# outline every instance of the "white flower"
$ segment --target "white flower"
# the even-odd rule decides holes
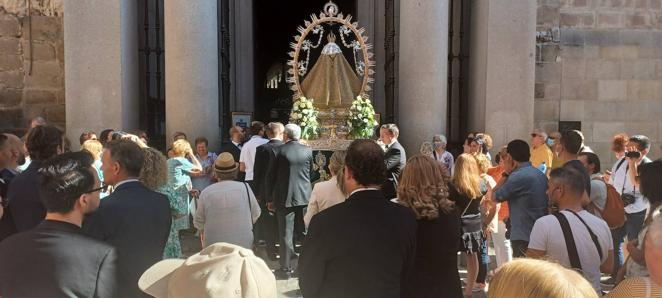
[[[364,124],[365,123],[368,123],[368,119],[363,119]]]
[[[307,102],[307,104],[306,104],[308,108],[312,109],[313,107],[312,103],[311,102]]]
[[[369,103],[367,104],[371,103],[369,99],[364,100],[367,102],[365,103]]]

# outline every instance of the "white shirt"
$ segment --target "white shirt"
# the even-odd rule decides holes
[[[260,215],[261,210],[251,189],[246,187],[245,183],[233,181],[223,181],[210,185],[201,192],[198,202],[198,206],[194,218],[194,225],[196,228],[204,231],[204,247],[217,242],[226,242],[238,245],[248,249],[252,249],[253,239],[253,225]],[[250,197],[247,197],[247,192]]]
[[[264,144],[268,142],[268,140],[257,135],[251,137],[251,139],[242,146],[240,156],[240,162],[244,163],[245,167],[245,174],[246,172],[245,179],[247,181],[253,181],[253,175],[254,161],[257,147]]]
[[[649,204],[648,200],[642,195],[639,188],[635,188],[629,176],[629,172],[630,170],[626,159],[616,171],[618,165],[622,159],[619,159],[614,165],[612,169],[612,174],[610,178],[610,182],[619,193],[619,194],[626,193],[634,194],[635,198],[635,202],[629,205],[624,208],[626,213],[630,214],[640,212],[649,208]]]
[[[586,223],[597,237],[602,250],[603,259],[600,259],[596,246],[592,240],[586,226],[571,212],[563,210],[562,213],[567,219],[569,223],[577,249],[582,269],[586,278],[598,292],[601,290],[600,279],[601,275],[600,270],[600,265],[607,259],[609,251],[613,249],[612,236],[609,228],[606,222],[584,210],[577,213]],[[556,261],[565,267],[570,268],[571,266],[564,236],[559,221],[554,215],[548,215],[540,218],[536,221],[531,232],[528,248],[538,250],[545,251],[547,256],[552,260]]]
[[[308,226],[313,216],[322,211],[330,207],[345,201],[346,197],[338,187],[337,184],[337,177],[335,175],[327,181],[316,183],[312,191],[309,201],[307,211],[304,217],[305,226]]]

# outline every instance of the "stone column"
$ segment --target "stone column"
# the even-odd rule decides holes
[[[166,128],[166,136],[169,143],[173,140],[169,139],[174,132],[179,131],[186,133],[191,142],[197,137],[203,136],[210,140],[210,150],[216,151],[220,146],[219,131],[219,113],[218,102],[219,98],[218,79],[218,50],[217,1],[211,0],[182,1],[178,0],[165,0],[164,5],[165,53]]]
[[[410,156],[418,152],[422,142],[431,139],[432,135],[446,132],[447,102],[448,32],[448,14],[449,4],[448,0],[439,0],[431,1],[413,0],[411,1],[400,1],[400,37],[399,76],[398,123],[400,130],[400,141],[404,146]]]
[[[66,124],[67,135],[76,150],[78,146],[78,139],[81,133],[88,130],[99,132],[106,128],[133,130],[138,128],[139,94],[138,59],[137,2],[130,0],[89,0],[85,1],[73,0],[64,0],[64,29]]]
[[[536,11],[536,0],[495,2],[487,0],[473,0],[472,5],[470,66],[468,121],[470,131],[485,131],[493,137],[494,142],[493,153],[497,152],[501,146],[506,145],[508,141],[518,138],[528,141],[534,120],[535,51]]]

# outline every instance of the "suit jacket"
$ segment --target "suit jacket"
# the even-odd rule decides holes
[[[97,239],[105,241],[117,249],[120,292],[119,297],[150,297],[138,289],[138,281],[143,272],[151,266],[162,259],[164,248],[170,231],[171,215],[169,202],[165,195],[150,190],[139,182],[127,182],[117,187],[111,195],[102,200],[99,209],[85,220],[83,228],[87,234]]]
[[[78,226],[68,223],[59,221],[45,220],[32,230],[14,235],[0,244],[0,296],[8,297],[117,297],[116,268],[117,256],[112,246],[84,235]]]
[[[222,146],[220,151],[219,154],[225,152],[231,153],[236,163],[239,163],[241,150],[235,145],[231,142],[229,142]],[[244,181],[245,173],[240,171],[238,171],[237,176],[237,181]]]
[[[311,148],[299,143],[298,141],[291,141],[278,148],[275,161],[274,166],[270,171],[269,175],[276,178],[273,188],[271,199],[273,201],[276,208],[285,208],[308,205],[310,195],[312,190],[311,181],[311,174],[313,163],[313,156]]]
[[[401,297],[404,292],[407,278],[411,274],[416,246],[416,234],[417,224],[413,212],[409,209],[385,199],[380,190],[366,190],[352,194],[345,202],[333,206],[315,215],[311,220],[299,262],[299,285],[304,297]]]
[[[260,201],[266,201],[266,198],[269,193],[268,190],[270,185],[273,185],[275,177],[268,175],[268,171],[270,167],[273,167],[273,164],[276,158],[276,149],[283,144],[283,142],[272,138],[268,143],[261,145],[256,148],[256,152],[254,168],[254,183],[257,187],[255,193]]]
[[[386,199],[391,199],[397,196],[396,192],[399,178],[406,163],[406,154],[404,149],[398,141],[390,145],[385,153],[385,162],[387,170],[387,179],[385,183],[382,187],[383,192]]]
[[[41,162],[33,160],[25,171],[14,177],[8,189],[7,197],[8,201],[8,207],[14,222],[16,228],[18,232],[26,231],[35,227],[45,218],[46,211],[40,198],[39,191],[39,185],[41,180],[41,176],[38,172]]]
[[[2,178],[0,178],[0,197],[2,198],[2,202],[0,203],[0,207],[3,208],[3,213],[0,218],[0,242],[11,235],[16,233],[16,228],[11,214],[8,209],[7,191],[10,181],[14,178],[11,176],[5,176],[5,169],[2,172]]]

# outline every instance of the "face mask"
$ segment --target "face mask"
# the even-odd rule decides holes
[[[441,142],[434,142],[433,145],[434,149],[438,149],[443,147]]]
[[[554,144],[554,139],[550,138],[549,137],[546,141],[547,145],[550,147],[552,147]]]

